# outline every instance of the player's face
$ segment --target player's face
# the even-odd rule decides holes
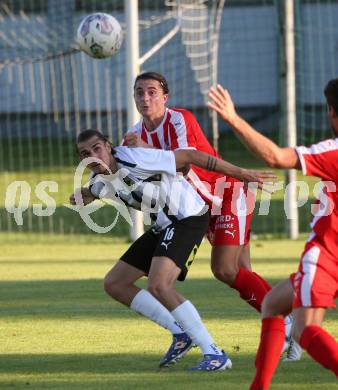
[[[165,110],[165,105],[168,99],[168,95],[164,93],[159,81],[155,80],[145,80],[139,79],[136,83],[134,91],[134,96],[135,102],[137,109],[142,116],[150,119],[165,115],[164,114]]]
[[[78,152],[81,160],[89,157],[93,157],[100,160],[103,164],[99,162],[93,162],[88,164],[88,168],[95,173],[105,173],[107,170],[107,166],[112,168],[113,162],[113,157],[111,151],[111,146],[109,143],[102,140],[95,136],[83,142],[78,143],[77,146]]]

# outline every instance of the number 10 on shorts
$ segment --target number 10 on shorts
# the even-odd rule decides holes
[[[174,234],[174,229],[175,229],[174,227],[170,228],[171,227],[167,228],[164,236],[163,241],[168,241],[172,239]]]

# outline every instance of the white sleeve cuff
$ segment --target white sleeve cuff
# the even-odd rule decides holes
[[[307,154],[307,148],[303,146],[300,146],[295,148],[296,151],[300,160],[303,175],[307,175],[306,163],[304,158],[303,154]]]

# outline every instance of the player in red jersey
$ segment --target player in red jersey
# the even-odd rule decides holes
[[[270,284],[257,274],[251,270],[249,250],[249,243],[250,223],[254,207],[255,196],[247,190],[243,183],[234,178],[205,170],[193,165],[187,176],[210,206],[210,222],[208,232],[208,238],[212,245],[211,264],[212,271],[215,277],[222,282],[237,290],[242,298],[258,311],[260,311],[263,298],[271,288]],[[169,91],[167,81],[161,74],[154,72],[146,72],[137,76],[134,86],[134,97],[137,108],[142,117],[140,121],[129,130],[124,139],[124,144],[130,146],[152,147],[167,150],[174,150],[192,148],[219,157],[214,149],[209,143],[193,114],[184,109],[166,107]]]
[[[338,196],[337,192],[338,176],[338,78],[328,82],[324,91],[328,109],[328,118],[333,131],[334,138],[320,142],[309,147],[281,148],[264,136],[253,129],[250,125],[237,115],[229,93],[219,85],[210,90],[211,101],[208,105],[213,109],[234,129],[235,133],[248,148],[271,167],[286,169],[302,169],[304,174],[321,178],[322,189],[319,198],[313,207],[314,215],[311,225],[312,229],[301,257],[298,272],[272,289],[264,299],[262,307],[262,328],[260,345],[256,357],[256,374],[250,390],[267,390],[278,363],[284,339],[284,325],[283,316],[293,310],[295,320],[293,331],[293,336],[315,361],[338,375],[338,342],[321,327],[327,307],[335,307],[335,300],[338,296]]]

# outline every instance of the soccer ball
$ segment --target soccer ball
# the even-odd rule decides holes
[[[121,46],[123,37],[122,33],[122,29],[118,21],[111,15],[104,13],[95,13],[86,16],[79,25],[77,33],[77,42],[81,50],[90,56],[98,59],[107,58],[117,53]]]

